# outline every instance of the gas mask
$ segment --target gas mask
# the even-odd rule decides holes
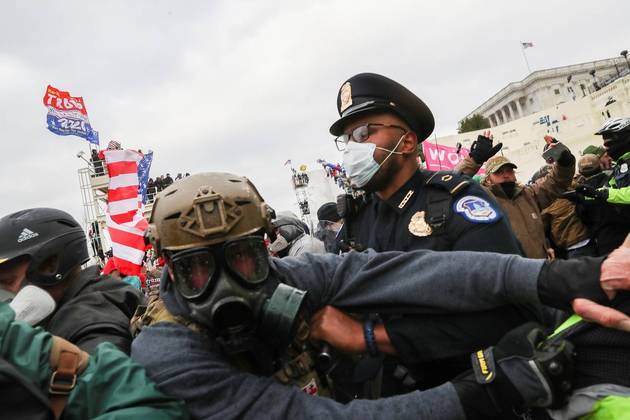
[[[401,136],[393,150],[377,147],[374,143],[349,141],[343,154],[343,165],[352,185],[358,188],[364,188],[384,163],[394,154],[400,155],[403,153],[396,151],[400,143],[407,133]],[[375,161],[373,156],[376,149],[390,152],[380,164]]]
[[[318,222],[318,226],[314,236],[323,242],[327,252],[336,252],[338,248],[337,243],[337,237],[342,226],[342,222],[334,222],[326,220],[321,220]]]
[[[202,247],[173,253],[169,265],[176,289],[184,299],[190,311],[190,318],[209,328],[227,353],[232,354],[250,350],[252,340],[260,339],[279,347],[285,347],[292,340],[297,317],[306,293],[302,291],[273,280],[270,276],[269,257],[263,239],[257,236],[249,236],[233,240],[212,248]]]
[[[286,256],[289,251],[291,245],[298,239],[306,233],[302,228],[292,224],[284,224],[276,227],[275,232],[276,237],[269,246],[269,250],[273,255],[281,257]]]

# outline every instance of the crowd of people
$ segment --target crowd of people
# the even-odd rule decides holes
[[[179,173],[174,178],[168,173],[149,178],[147,184],[147,201],[152,202],[157,194],[173,183],[191,175],[187,171],[185,174]],[[97,149],[92,149],[90,160],[93,170],[93,176],[97,177],[106,175],[106,166],[104,158]],[[115,148],[120,149],[121,147],[120,143],[116,142],[110,142],[108,148]],[[137,151],[142,155],[142,149]]]
[[[148,223],[146,267],[153,281],[136,282],[113,267],[81,267],[89,258],[86,236],[74,218],[55,208],[26,209],[0,218],[0,299],[0,331],[0,373],[6,390],[1,398],[4,416],[83,418],[333,418],[520,419],[626,418],[630,412],[630,176],[630,118],[607,120],[598,132],[604,144],[587,149],[579,159],[557,139],[545,136],[544,169],[526,186],[516,180],[515,164],[502,155],[490,132],[483,132],[472,146],[470,154],[454,171],[428,172],[417,165],[417,144],[434,130],[434,115],[423,101],[399,83],[378,74],[362,73],[344,81],[337,95],[338,120],[329,128],[343,157],[343,168],[353,191],[317,209],[318,225],[314,231],[293,213],[273,211],[250,179],[234,174],[207,172],[181,178],[175,186],[162,184]],[[483,164],[487,172],[479,183],[471,179]]]
[[[337,163],[333,164],[322,159],[317,160],[322,166],[325,172],[327,177],[332,178],[340,189],[345,190],[349,189],[349,185],[347,177],[344,169],[341,164]]]
[[[165,175],[161,175],[154,178],[149,178],[148,183],[148,192],[152,191],[154,194],[160,192],[175,182],[180,180],[186,177],[190,176],[190,174],[186,172],[183,176],[181,172],[177,174],[173,180],[169,172]]]

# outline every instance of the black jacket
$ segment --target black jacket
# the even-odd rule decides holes
[[[129,354],[132,339],[129,329],[129,322],[134,313],[137,306],[145,301],[141,292],[121,281],[108,276],[100,276],[97,267],[88,267],[70,284],[56,310],[42,327],[53,334],[64,338],[90,353],[102,342],[111,342],[122,351]]]

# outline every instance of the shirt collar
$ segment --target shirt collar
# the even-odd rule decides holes
[[[407,182],[388,199],[383,201],[386,203],[399,214],[401,214],[406,211],[407,207],[414,201],[419,192],[420,187],[423,183],[424,177],[418,169],[410,178]]]

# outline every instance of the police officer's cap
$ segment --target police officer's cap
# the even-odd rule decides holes
[[[391,112],[400,117],[417,135],[420,142],[426,139],[432,133],[435,124],[433,114],[423,101],[402,85],[384,76],[372,73],[362,73],[352,77],[342,84],[337,97],[337,109],[341,117],[330,128],[330,133],[337,136],[343,134],[344,127],[348,120],[358,115],[377,111]]]

